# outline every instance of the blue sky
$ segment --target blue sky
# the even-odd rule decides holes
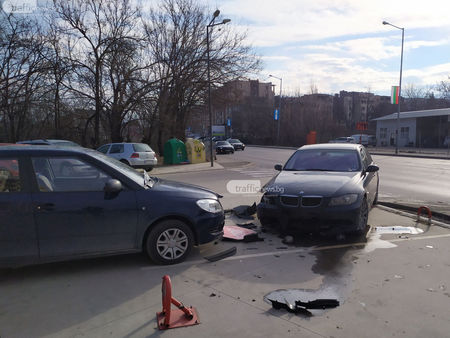
[[[287,94],[308,93],[313,82],[320,92],[333,94],[342,90],[369,91],[389,96],[391,85],[398,85],[401,48],[401,30],[382,24],[383,19],[405,29],[405,37],[402,88],[412,84],[418,88],[429,88],[443,80],[447,80],[450,73],[450,21],[448,17],[450,2],[439,0],[418,1],[366,0],[269,0],[224,0],[218,1],[204,0],[211,9],[220,8],[222,18],[231,18],[230,29],[248,31],[249,41],[263,60],[264,68],[260,74],[250,77],[279,84],[277,80],[268,78],[269,73],[283,78],[283,91]]]
[[[270,81],[278,85],[278,80],[268,78],[269,73],[283,79],[283,93],[288,94],[305,94],[310,92],[311,83],[315,85],[321,93],[335,94],[341,90],[354,91],[369,91],[383,95],[390,95],[391,85],[398,85],[399,77],[401,42],[401,31],[390,26],[382,25],[383,19],[405,29],[404,59],[402,88],[413,84],[416,88],[431,88],[443,80],[447,80],[450,75],[450,0],[277,0],[197,0],[213,11],[218,8],[221,12],[220,19],[227,18],[233,20],[225,27],[238,32],[247,31],[248,41],[263,60],[263,69],[260,74],[251,75],[250,78],[266,82]],[[45,3],[50,0],[0,0],[0,3],[28,3],[34,6]],[[159,0],[135,0],[144,6],[157,3]]]

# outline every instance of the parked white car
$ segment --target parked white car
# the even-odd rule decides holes
[[[96,150],[101,152],[122,162],[135,168],[141,168],[146,170],[150,170],[157,165],[157,159],[155,156],[155,152],[151,149],[149,145],[142,143],[112,143],[103,145]]]

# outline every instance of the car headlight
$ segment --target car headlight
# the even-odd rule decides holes
[[[276,195],[272,195],[264,194],[262,197],[262,201],[263,203],[275,205],[276,204],[276,200],[277,196]]]
[[[223,211],[221,204],[220,205],[219,201],[212,199],[203,199],[196,201],[196,202],[199,207],[204,210],[211,213],[219,213]]]
[[[355,203],[358,198],[358,194],[348,194],[340,196],[331,198],[329,205],[329,206],[348,205]]]

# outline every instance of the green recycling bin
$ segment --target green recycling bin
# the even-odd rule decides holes
[[[182,141],[175,138],[171,138],[165,143],[164,148],[164,164],[175,164],[186,163],[187,161],[187,156],[186,147],[184,143]]]

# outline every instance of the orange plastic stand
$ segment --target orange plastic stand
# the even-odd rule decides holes
[[[187,308],[179,301],[172,297],[172,289],[170,277],[168,275],[164,275],[162,283],[162,304],[163,308],[162,311],[157,313],[158,328],[162,330],[186,326],[196,325],[200,323],[196,309],[192,307]],[[171,304],[177,305],[177,309],[171,309]]]

